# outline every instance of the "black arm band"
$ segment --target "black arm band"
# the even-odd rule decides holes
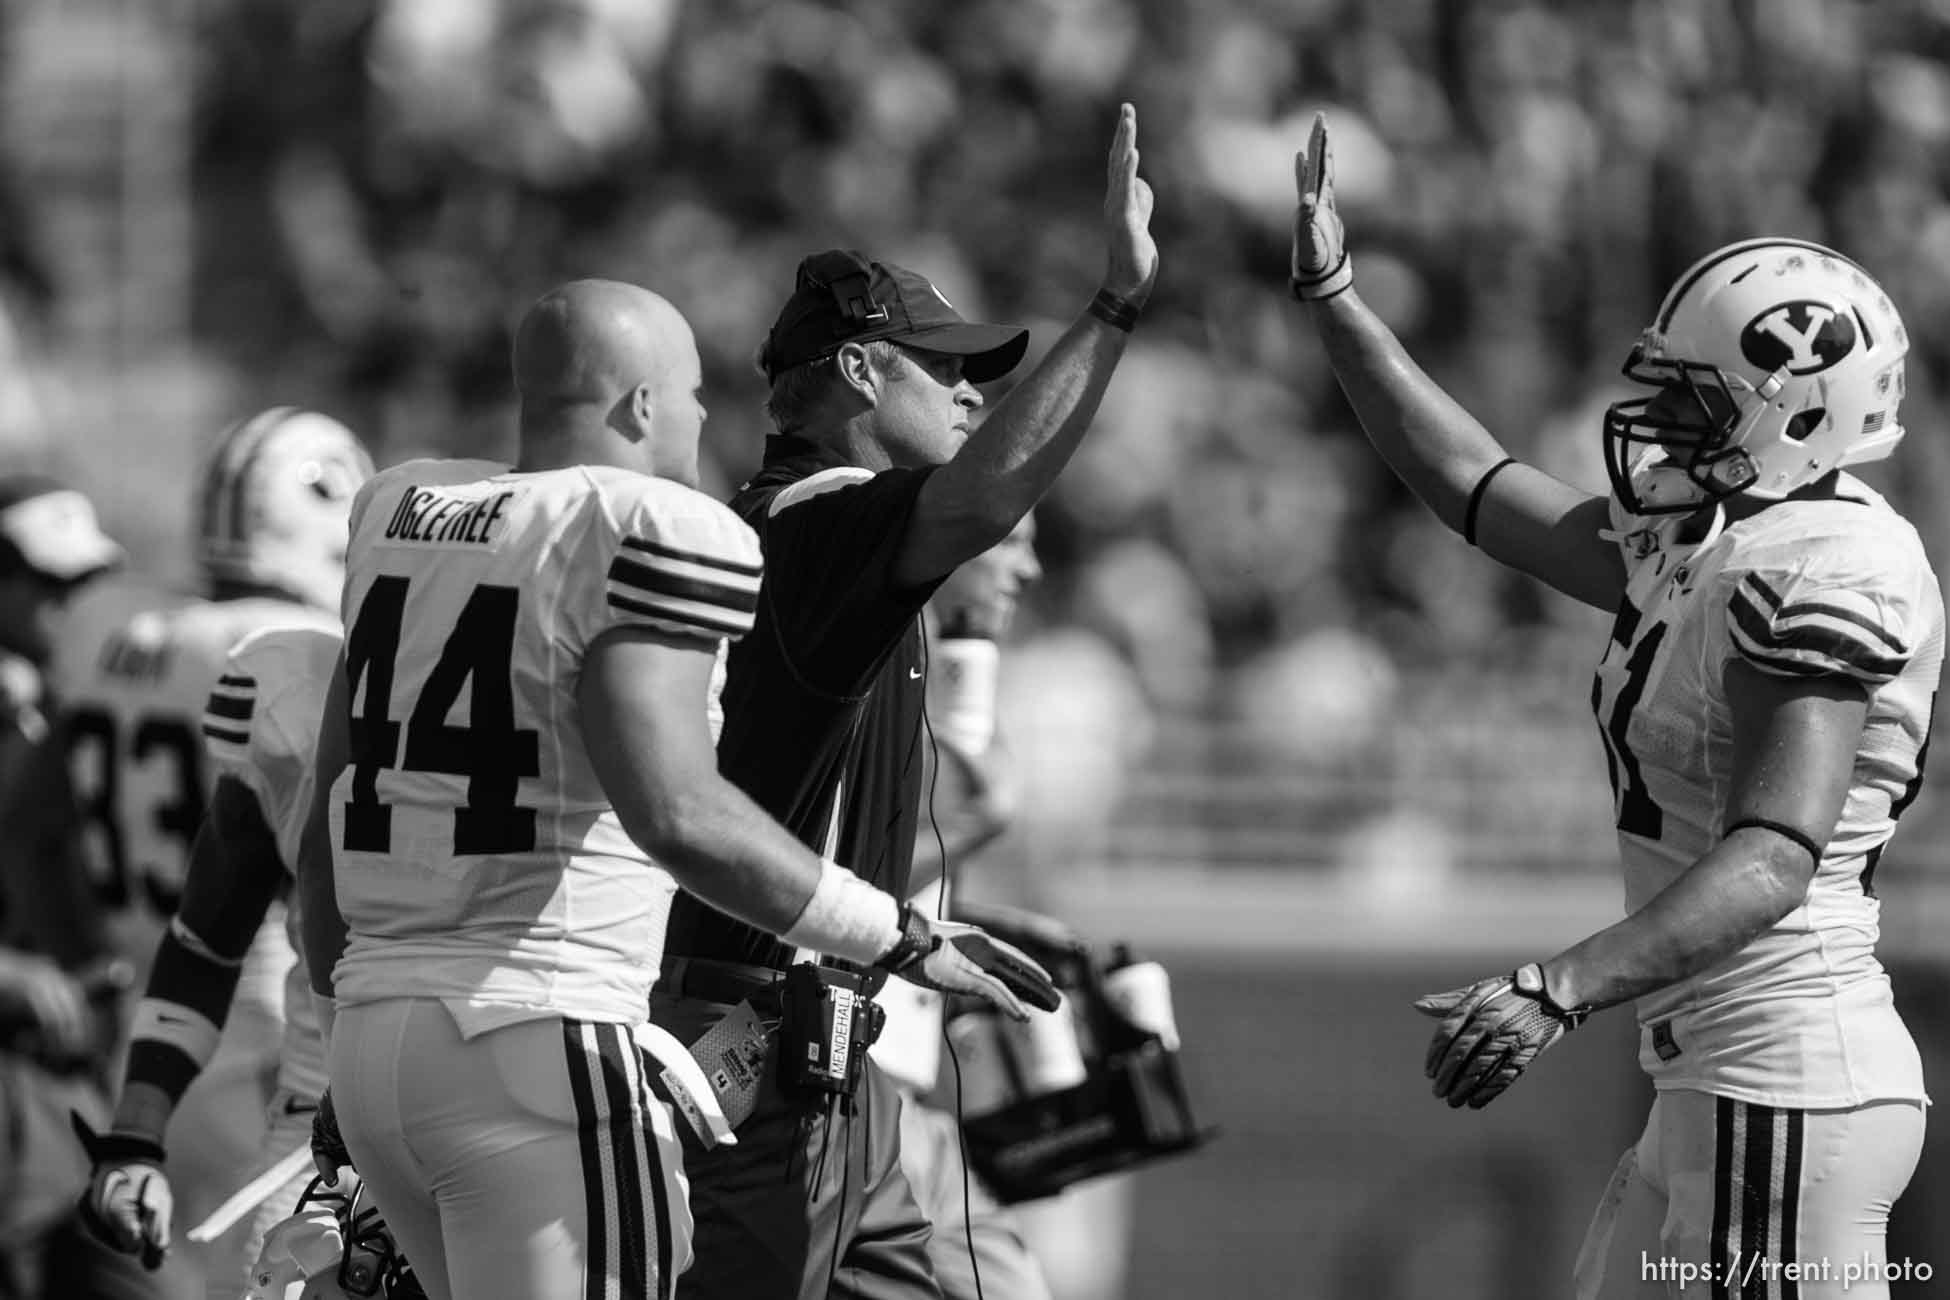
[[[241,958],[233,961],[213,951],[177,917],[159,942],[145,994],[136,1007],[126,1068],[126,1082],[153,1085],[175,1103],[215,1053],[241,974]]]
[[[1140,308],[1127,300],[1106,290],[1099,290],[1090,303],[1087,309],[1089,313],[1105,323],[1126,333],[1132,332],[1139,318]]]
[[[1468,499],[1462,523],[1461,535],[1468,544],[1476,546],[1476,527],[1479,510],[1489,484],[1504,469],[1517,463],[1514,457],[1506,457],[1494,465],[1479,478]]]
[[[1728,826],[1724,835],[1729,836],[1737,830],[1748,827],[1766,829],[1787,839],[1806,850],[1817,867],[1823,858],[1823,850],[1804,832],[1790,825],[1766,819],[1750,817],[1740,820]]]

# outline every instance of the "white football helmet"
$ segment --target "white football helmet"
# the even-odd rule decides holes
[[[1729,245],[1700,260],[1677,280],[1624,364],[1626,378],[1662,390],[1653,396],[1611,405],[1604,421],[1605,458],[1614,493],[1626,510],[1635,515],[1679,514],[1738,493],[1776,501],[1838,469],[1887,457],[1904,435],[1898,418],[1908,337],[1894,304],[1863,268],[1825,246],[1786,238],[1760,238]]]
[[[271,588],[327,610],[337,610],[343,583],[351,501],[359,486],[374,473],[372,460],[352,430],[327,415],[291,407],[275,407],[230,427],[222,436],[207,465],[200,488],[198,558],[209,580]]]
[[[268,1232],[251,1272],[245,1300],[351,1300],[362,1297],[379,1297],[383,1300],[427,1300],[424,1293],[355,1172],[344,1169],[337,1187],[328,1187],[314,1177],[291,1214]]]

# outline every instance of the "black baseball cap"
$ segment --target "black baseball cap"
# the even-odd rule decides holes
[[[966,321],[931,282],[915,272],[887,263],[871,262],[854,250],[831,250],[806,257],[798,266],[794,291],[780,312],[760,353],[760,366],[769,380],[799,365],[832,356],[844,342],[883,340],[907,343],[924,350],[965,357],[964,376],[973,383],[985,383],[1005,375],[1022,360],[1028,345],[1027,329]]]

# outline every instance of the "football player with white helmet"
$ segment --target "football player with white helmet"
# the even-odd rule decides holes
[[[1502,1093],[1539,1054],[1595,1011],[1636,999],[1643,1063],[1657,1094],[1643,1137],[1617,1168],[1578,1260],[1579,1296],[1618,1297],[1660,1289],[1641,1272],[1647,1258],[1698,1266],[1714,1292],[1795,1263],[1801,1296],[1884,1295],[1885,1225],[1920,1156],[1926,1102],[1919,1058],[1874,951],[1878,930],[1875,865],[1919,787],[1945,642],[1941,592],[1914,528],[1846,468],[1887,457],[1899,442],[1906,332],[1894,304],[1866,270],[1827,247],[1785,237],[1744,240],[1708,254],[1677,279],[1624,366],[1649,395],[1612,405],[1603,423],[1612,494],[1592,497],[1516,460],[1420,370],[1357,294],[1337,212],[1325,123],[1319,120],[1298,163],[1291,288],[1306,303],[1340,383],[1376,449],[1441,520],[1491,556],[1615,617],[1591,694],[1611,772],[1628,916],[1560,953],[1416,1003],[1438,1023],[1425,1068],[1449,1105],[1481,1107]]]
[[[284,982],[296,955],[285,931],[281,878],[275,870],[244,877],[236,893],[221,884],[193,908],[182,907],[191,851],[208,806],[226,814],[220,833],[230,838],[249,809],[223,793],[224,761],[206,761],[206,710],[240,724],[246,708],[224,666],[228,652],[248,633],[271,626],[304,626],[334,636],[350,500],[373,466],[359,439],[340,422],[316,412],[278,406],[238,423],[222,434],[204,470],[196,506],[198,558],[210,594],[138,609],[106,599],[77,608],[63,644],[69,761],[83,816],[84,853],[100,902],[113,918],[122,950],[148,972],[148,989],[136,1011],[126,1077],[113,1130],[95,1143],[96,1174],[90,1200],[104,1208],[125,1164],[159,1170],[167,1128],[171,1178],[138,1180],[155,1195],[173,1199],[176,1219],[194,1223],[258,1170],[269,1110],[307,1105],[301,1091],[275,1091],[285,1008]],[[231,1237],[190,1251],[213,1287],[234,1296],[245,1227]],[[135,1238],[113,1230],[112,1244],[153,1251],[169,1236],[165,1213]]]
[[[315,1174],[309,1175],[289,1214],[271,1229],[249,1279],[244,1300],[425,1300],[426,1294],[356,1173],[342,1172],[334,1184]]]
[[[669,908],[679,885],[775,934],[1026,1014],[1013,989],[1040,1003],[1055,995],[1039,967],[972,928],[933,922],[803,846],[719,774],[707,710],[721,643],[751,628],[761,575],[757,538],[729,509],[696,490],[701,366],[690,327],[667,301],[632,284],[577,280],[542,297],[517,327],[512,364],[520,397],[521,460],[512,468],[480,461],[412,461],[374,477],[353,504],[343,655],[330,680],[298,870],[305,951],[316,989],[336,998],[328,1064],[341,1142],[434,1300],[577,1300],[594,1295],[668,1297],[690,1254],[690,1216],[671,1104],[650,1092],[643,1052],[655,1054],[701,1114],[712,1089],[682,1046],[647,1022]],[[319,1149],[335,1160],[340,1143],[324,1124]]]

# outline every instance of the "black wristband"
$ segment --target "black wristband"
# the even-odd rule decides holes
[[[96,1164],[108,1161],[146,1161],[160,1166],[165,1163],[165,1150],[161,1143],[148,1136],[112,1130],[98,1134],[78,1113],[70,1111],[71,1126],[91,1162]]]
[[[1324,302],[1346,291],[1352,284],[1351,274],[1344,284],[1329,294],[1311,296],[1304,291],[1333,280],[1348,264],[1348,254],[1344,252],[1335,266],[1319,276],[1305,281],[1290,275],[1289,286],[1291,297],[1299,302]]]
[[[1105,323],[1126,333],[1132,332],[1140,316],[1140,307],[1106,289],[1100,289],[1091,301],[1087,309],[1089,313]]]
[[[1507,456],[1494,465],[1481,476],[1474,487],[1467,502],[1462,524],[1461,534],[1466,543],[1476,546],[1476,528],[1478,513],[1489,483],[1504,469],[1517,463],[1515,458]]]
[[[874,964],[890,972],[897,973],[932,952],[938,943],[925,915],[908,903],[901,905],[899,916],[901,935],[894,947]]]
[[[1823,851],[1807,833],[1789,825],[1764,818],[1750,817],[1734,822],[1726,828],[1725,837],[1742,828],[1757,828],[1769,830],[1804,848],[1809,854],[1813,862],[1818,866],[1823,856]]]

